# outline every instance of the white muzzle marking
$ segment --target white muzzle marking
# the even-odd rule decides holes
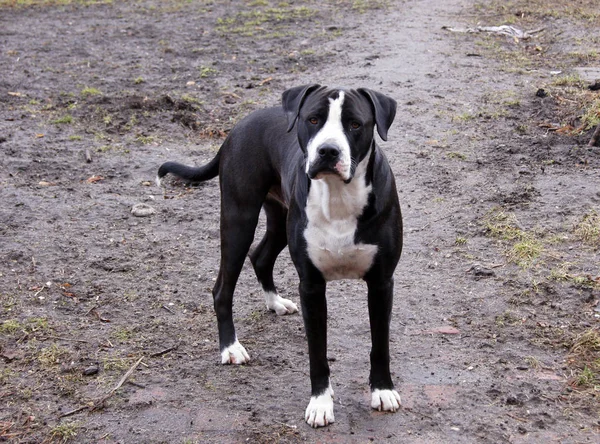
[[[306,172],[308,173],[312,165],[318,160],[319,154],[319,148],[325,145],[331,145],[337,147],[340,151],[340,155],[339,160],[335,166],[335,169],[342,179],[346,180],[350,179],[351,171],[351,162],[350,147],[342,123],[342,109],[345,96],[343,91],[339,91],[339,96],[335,99],[329,99],[330,104],[329,111],[326,123],[319,131],[309,142],[307,148],[308,159],[306,165]],[[323,175],[318,174],[316,179],[320,179]]]

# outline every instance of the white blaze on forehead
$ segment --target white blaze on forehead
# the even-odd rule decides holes
[[[325,124],[309,142],[307,148],[308,157],[306,167],[307,174],[311,165],[318,157],[318,151],[320,147],[326,144],[336,146],[340,151],[340,161],[338,170],[344,180],[350,179],[350,168],[351,162],[350,147],[342,123],[342,111],[345,95],[344,91],[340,91],[338,97],[334,99],[330,97],[329,113]]]

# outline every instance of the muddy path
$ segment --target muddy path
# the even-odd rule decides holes
[[[0,360],[0,440],[12,442],[494,442],[596,442],[599,430],[600,339],[598,301],[600,297],[600,199],[599,148],[587,147],[597,93],[586,88],[598,67],[599,17],[592,2],[580,1],[572,10],[558,2],[489,2],[413,0],[298,2],[241,1],[35,2],[0,1]],[[219,366],[216,325],[210,293],[219,264],[219,199],[217,180],[193,188],[171,181],[162,190],[153,183],[157,167],[167,159],[200,165],[212,157],[232,125],[252,110],[275,104],[286,87],[312,82],[373,88],[398,99],[398,114],[384,147],[397,179],[405,226],[405,248],[397,271],[391,346],[393,374],[404,408],[392,416],[371,411],[367,381],[370,342],[365,285],[351,280],[329,284],[329,353],[335,397],[335,424],[313,431],[302,420],[310,393],[306,345],[300,316],[278,317],[267,310],[248,261],[237,286],[234,313],[239,336],[253,358],[250,366]],[[529,41],[494,35],[455,33],[441,28],[507,24],[544,31]],[[276,263],[276,282],[282,295],[297,302],[297,277],[286,251]],[[154,214],[137,218],[130,210],[139,203],[153,207]],[[145,357],[123,384],[117,385],[140,357]]]

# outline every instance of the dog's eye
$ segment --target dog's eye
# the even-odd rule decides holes
[[[313,125],[317,125],[319,122],[318,118],[314,117],[311,117],[307,120]]]
[[[355,130],[360,128],[361,126],[359,122],[353,121],[350,126],[352,127],[350,128]]]

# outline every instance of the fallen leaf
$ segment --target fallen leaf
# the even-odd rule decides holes
[[[103,176],[95,175],[93,176],[92,176],[85,181],[88,183],[95,183],[104,180],[104,178]]]
[[[38,134],[36,134],[35,137],[38,138],[42,138],[46,135],[40,133]]]

